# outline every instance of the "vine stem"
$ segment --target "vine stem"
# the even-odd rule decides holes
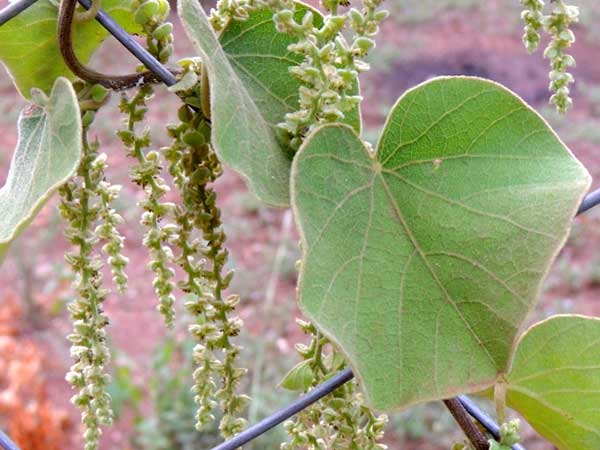
[[[91,70],[80,61],[74,51],[72,39],[73,35],[73,29],[72,25],[78,0],[63,0],[60,5],[58,21],[58,34],[59,48],[66,65],[77,76],[83,80],[93,84],[99,84],[108,89],[115,90],[125,90],[136,86],[140,84],[151,83],[161,81],[174,83],[174,78],[170,77],[166,79],[152,71],[139,72],[128,75],[118,76],[111,76]],[[86,8],[93,9],[95,4],[87,2]],[[98,0],[94,3],[98,6]],[[171,75],[176,74],[172,71]]]
[[[476,450],[489,450],[489,443],[485,436],[472,420],[470,416],[458,399],[454,398],[443,400],[443,402],[454,418],[466,436],[473,445]]]

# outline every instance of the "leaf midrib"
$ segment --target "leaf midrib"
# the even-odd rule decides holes
[[[479,336],[473,329],[460,310],[453,299],[448,292],[435,271],[431,266],[425,254],[421,248],[417,240],[414,236],[403,215],[400,208],[393,195],[382,173],[378,173],[379,177],[385,192],[393,208],[397,218],[414,248],[418,253],[433,279],[449,304],[453,307],[457,315],[480,346],[485,350],[485,354],[491,362],[495,370],[498,370],[497,363]]]

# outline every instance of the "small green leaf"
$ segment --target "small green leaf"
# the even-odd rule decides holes
[[[451,448],[451,450],[470,450],[466,444],[462,443],[454,443]],[[491,447],[490,448],[490,450],[493,450]]]
[[[90,93],[92,100],[98,103],[104,101],[109,93],[107,89],[100,85],[96,84],[96,85],[92,86]]]
[[[298,364],[287,373],[279,385],[287,390],[299,392],[305,392],[311,387],[314,375],[311,365],[311,361],[307,361],[303,361]]]
[[[54,192],[76,171],[81,153],[81,125],[79,108],[76,95],[69,81],[60,77],[56,82],[45,109],[31,104],[21,113],[18,123],[18,133],[19,137],[5,184],[0,190],[0,258],[1,262],[10,243],[19,235]]]
[[[169,91],[174,93],[181,92],[188,90],[194,87],[198,81],[198,75],[193,71],[187,71],[179,81],[173,85],[168,88]]]
[[[512,447],[503,445],[494,440],[489,440],[489,450],[511,450],[511,448]]]
[[[289,68],[300,63],[301,59],[286,48],[295,40],[288,35],[277,32],[272,19],[272,12],[262,9],[252,13],[247,21],[233,21],[217,39],[202,8],[196,0],[181,0],[179,4],[179,14],[189,38],[203,57],[209,72],[213,129],[213,144],[222,161],[244,176],[252,189],[261,200],[276,206],[285,206],[289,204],[289,174],[291,162],[290,151],[278,141],[276,125],[284,120],[285,114],[298,109],[299,82],[290,76]],[[360,130],[359,111],[357,107],[346,119],[356,130]],[[297,10],[298,17],[302,17],[308,6],[299,4]],[[322,23],[322,17],[315,12],[315,23]]]
[[[566,238],[572,218],[591,181],[589,175],[542,118],[514,94],[496,83],[476,78],[454,77],[434,79],[404,94],[392,111],[375,155],[371,153],[351,128],[343,125],[326,125],[313,133],[297,155],[292,168],[292,202],[302,239],[303,259],[299,290],[299,304],[307,316],[344,351],[361,383],[370,404],[380,410],[402,409],[415,403],[446,398],[458,393],[473,392],[492,386],[500,373],[505,373],[514,338],[538,296],[541,282]]]
[[[31,88],[36,87],[49,94],[55,80],[62,75],[73,80],[73,76],[64,63],[58,47],[57,32],[57,24],[58,10],[51,0],[38,0],[36,3],[0,28],[0,58],[10,73],[16,86],[24,97],[29,99]],[[87,62],[93,53],[107,36],[108,32],[94,20],[86,23],[75,23],[73,37],[75,52],[83,63]],[[123,27],[130,33],[139,32],[140,28],[134,24],[128,0],[103,0],[102,7]]]
[[[519,411],[538,432],[561,450],[597,450],[600,446],[600,318],[569,315],[562,315],[552,317],[533,326],[523,334],[518,344],[508,377],[507,403],[513,408]]]

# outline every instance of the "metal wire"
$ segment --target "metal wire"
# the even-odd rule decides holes
[[[175,76],[143,47],[128,34],[124,29],[119,26],[117,22],[101,9],[96,16],[96,20],[124,46],[128,50],[138,59],[164,83],[168,86],[175,84],[176,80]],[[79,3],[88,10],[91,6],[91,0],[79,0]]]
[[[577,215],[581,214],[587,211],[600,203],[600,188],[586,195],[577,212]]]
[[[126,48],[131,53],[161,80],[165,85],[170,86],[176,83],[176,79],[174,75],[155,58],[142,46],[136,41],[109,15],[104,10],[100,9],[95,19]],[[18,0],[0,11],[0,27],[35,3],[38,0]],[[79,0],[79,2],[86,10],[91,7],[91,0]]]
[[[235,450],[286,420],[327,395],[353,378],[354,376],[350,369],[345,369],[330,379],[320,385],[301,397],[290,405],[273,414],[229,440],[213,448],[212,450]]]
[[[496,439],[500,439],[500,428],[495,421],[477,407],[474,402],[466,396],[462,395],[457,397],[458,400],[469,414],[474,418]],[[525,450],[524,447],[519,444],[516,444],[511,447],[514,450]]]
[[[16,445],[5,433],[0,430],[0,447],[4,450],[19,450],[19,449]]]
[[[318,386],[288,406],[273,414],[229,440],[210,450],[234,450],[251,441],[329,394],[355,377],[350,369],[345,369],[327,381]],[[164,83],[168,86],[175,84],[176,80],[172,73],[157,60],[143,47],[139,44],[106,13],[100,9],[95,19],[120,42],[138,59]],[[459,396],[458,399],[468,413],[490,432],[495,438],[499,437],[500,427],[488,416],[482,411],[466,396]],[[38,0],[19,0],[0,11],[0,26],[36,2]],[[582,202],[577,212],[578,215],[587,211],[600,203],[600,188],[587,195]],[[0,445],[5,450],[19,450],[13,442],[0,430]],[[79,0],[80,4],[88,10],[91,6],[91,0]],[[521,445],[517,444],[512,447],[513,450],[526,450]]]
[[[18,0],[10,4],[1,10],[0,11],[0,26],[4,25],[7,22],[16,16],[35,3],[38,0]]]

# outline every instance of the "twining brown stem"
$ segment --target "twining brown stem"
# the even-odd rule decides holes
[[[482,432],[475,424],[458,399],[452,398],[443,401],[445,405],[463,431],[464,433],[476,450],[489,450],[489,443],[488,441]]]
[[[93,84],[99,84],[108,89],[115,90],[125,90],[146,83],[153,83],[159,81],[156,75],[149,71],[120,76],[111,76],[97,72],[87,67],[80,62],[73,49],[73,20],[78,0],[61,0],[58,22],[58,39],[60,51],[67,66],[75,75],[83,80]]]
[[[94,19],[98,13],[101,7],[102,0],[93,0],[90,9],[86,11],[75,11],[75,21],[81,23],[90,21]]]

